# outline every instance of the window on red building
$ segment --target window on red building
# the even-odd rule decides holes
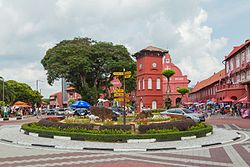
[[[241,64],[244,64],[245,62],[245,52],[242,52],[241,55]]]
[[[230,60],[230,65],[229,69],[233,70],[234,68],[234,59],[232,57]]]
[[[158,78],[157,77],[156,84],[156,89],[160,89],[161,80]]]
[[[148,78],[148,89],[152,89],[152,79],[150,78]]]
[[[237,69],[240,65],[240,54],[237,54],[235,58],[236,58],[236,67]]]
[[[246,51],[246,62],[250,62],[250,46],[249,46]]]
[[[142,84],[142,88],[144,91],[145,87],[145,81],[143,77]]]
[[[138,90],[140,90],[140,80],[138,80]]]

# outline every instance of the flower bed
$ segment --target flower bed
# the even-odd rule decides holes
[[[22,129],[28,132],[38,133],[44,135],[64,136],[73,137],[80,137],[86,140],[94,141],[115,142],[125,142],[129,139],[148,139],[153,138],[159,140],[169,140],[180,139],[181,137],[194,136],[206,136],[206,133],[212,132],[212,126],[208,125],[202,123],[196,124],[192,121],[188,120],[171,122],[158,123],[154,123],[147,125],[139,125],[138,129],[138,133],[131,127],[134,125],[106,125],[84,124],[69,124],[43,119],[37,123],[33,123],[27,124],[22,125]]]

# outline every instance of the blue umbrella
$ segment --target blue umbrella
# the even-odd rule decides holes
[[[76,108],[89,108],[91,106],[88,102],[80,100],[81,101],[77,101],[72,104],[71,107]]]

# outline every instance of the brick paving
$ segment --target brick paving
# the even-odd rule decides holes
[[[0,157],[0,167],[38,167],[42,166],[55,167],[63,166],[68,167],[141,167],[139,166],[148,167],[158,167],[193,166],[216,167],[220,166],[233,167],[244,167],[250,166],[250,139],[247,139],[223,145],[201,148],[178,150],[173,150],[145,152],[127,152],[123,153],[119,152],[101,151],[87,151],[83,150],[79,151],[70,151],[62,150],[59,152],[54,149],[44,149],[34,155],[23,156],[23,149],[32,149],[30,150],[39,149],[36,147],[30,147],[20,146],[20,148],[15,145],[8,144],[8,147],[17,147],[15,152],[12,150],[13,155],[6,157]],[[249,122],[250,120],[245,120],[237,118],[236,119],[230,118],[211,118],[207,120],[207,122],[216,126],[216,127],[233,130],[244,130],[250,128]],[[0,143],[0,152],[9,150],[2,150],[1,145],[6,143]],[[250,132],[244,131],[246,135],[250,136]],[[33,117],[30,121],[34,119]]]

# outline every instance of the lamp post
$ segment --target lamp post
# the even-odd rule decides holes
[[[3,96],[2,96],[3,98],[2,101],[3,101],[3,103],[4,103],[4,78],[3,77],[0,77],[1,82],[2,80],[3,90],[2,90]],[[4,105],[4,104],[3,105]]]

